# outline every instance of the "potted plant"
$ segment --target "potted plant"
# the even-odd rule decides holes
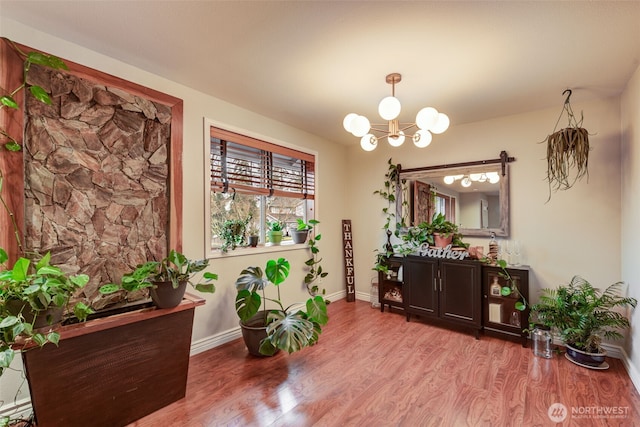
[[[208,293],[215,293],[215,285],[210,281],[217,280],[218,275],[210,272],[203,273],[203,281],[194,283],[195,274],[203,271],[209,264],[209,260],[205,259],[199,260],[192,260],[176,250],[172,249],[167,256],[160,261],[150,261],[140,265],[133,271],[123,276],[120,284],[109,284],[101,287],[100,292],[105,295],[123,290],[129,292],[149,288],[152,300],[158,308],[169,308],[177,306],[182,300],[188,283],[198,291]]]
[[[63,315],[74,292],[84,286],[90,280],[86,274],[68,275],[58,267],[50,264],[50,254],[48,253],[34,264],[29,258],[20,257],[10,269],[6,267],[8,256],[5,250],[0,248],[0,264],[4,268],[0,273],[0,376],[11,363],[15,354],[13,347],[16,344],[23,345],[33,342],[40,346],[50,343],[58,344],[60,334],[53,329],[61,324]],[[82,302],[77,302],[73,308],[74,315],[83,322],[93,310]]]
[[[603,291],[593,287],[588,281],[578,276],[574,276],[568,285],[562,285],[555,289],[543,289],[540,302],[531,307],[532,318],[534,322],[555,329],[567,347],[567,357],[572,361],[587,367],[600,367],[604,361],[607,352],[601,347],[602,338],[619,339],[624,338],[619,329],[630,327],[629,319],[614,309],[618,307],[636,306],[637,302],[635,298],[618,296],[623,282],[613,283]]]
[[[248,242],[249,246],[254,247],[258,246],[259,240],[259,233],[258,229],[254,226],[251,226],[249,229]]]
[[[221,248],[222,252],[227,252],[229,249],[234,250],[239,246],[245,245],[246,237],[246,229],[248,224],[251,219],[251,215],[245,219],[241,220],[225,220],[220,227],[220,237],[223,241]]]
[[[268,231],[267,235],[270,242],[274,245],[280,245],[283,237],[283,230],[284,226],[282,222],[276,221],[269,222],[268,220],[267,225]]]
[[[427,239],[430,245],[433,245],[437,247],[445,247],[450,244],[461,247],[467,247],[467,245],[462,242],[462,235],[458,231],[458,226],[452,222],[448,221],[442,213],[438,213],[433,216],[431,223],[430,223],[424,227],[427,232]]]
[[[321,328],[328,320],[325,298],[319,295],[312,295],[301,308],[296,308],[297,304],[293,304],[285,307],[280,296],[280,286],[289,275],[290,265],[286,259],[280,258],[276,260],[269,260],[264,270],[257,266],[248,267],[242,271],[235,283],[237,291],[236,302],[236,311],[239,317],[244,339],[250,354],[270,356],[281,350],[291,353],[315,344],[318,340]],[[265,290],[270,284],[277,288],[277,298],[271,298],[266,296]],[[271,302],[275,307],[267,308],[267,301]]]
[[[576,119],[570,103],[571,89],[566,89],[563,94],[567,94],[560,117],[553,131],[545,140],[547,144],[547,178],[549,185],[549,197],[547,201],[550,200],[552,191],[569,189],[580,179],[586,175],[588,178],[589,135],[588,131],[582,127],[583,117]],[[561,117],[566,112],[568,120],[567,128],[556,130]]]
[[[317,220],[312,219],[307,222],[300,218],[297,218],[297,225],[291,228],[291,233],[292,239],[294,243],[299,244],[305,243],[310,231],[313,227],[315,225],[319,223]]]

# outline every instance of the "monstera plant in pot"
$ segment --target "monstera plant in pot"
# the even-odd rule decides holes
[[[236,308],[246,345],[250,353],[254,355],[273,356],[279,349],[291,353],[315,344],[318,340],[322,326],[328,322],[326,303],[323,297],[319,295],[311,296],[302,307],[295,308],[301,304],[293,304],[285,307],[280,296],[280,287],[290,273],[290,263],[282,257],[277,260],[269,260],[264,270],[257,266],[248,267],[242,271],[235,284],[237,289]],[[277,298],[267,298],[265,289],[272,284],[277,290]],[[267,308],[267,302],[271,302],[272,308]]]
[[[120,284],[110,284],[102,286],[99,291],[103,294],[108,294],[124,290],[130,292],[150,287],[150,295],[154,304],[159,308],[169,308],[177,306],[182,300],[188,283],[197,291],[208,293],[215,293],[215,285],[211,282],[218,279],[217,273],[204,272],[202,276],[204,280],[196,283],[194,281],[196,274],[201,272],[210,265],[208,259],[192,260],[176,250],[172,249],[167,256],[160,261],[150,261],[140,265],[132,272],[124,275]]]
[[[628,318],[614,309],[637,306],[637,299],[619,296],[623,282],[613,283],[603,291],[593,287],[588,281],[578,276],[574,276],[568,285],[562,285],[555,289],[543,289],[539,303],[531,306],[531,315],[534,322],[547,326],[555,330],[567,346],[567,357],[572,361],[583,366],[595,368],[602,368],[605,360],[606,352],[601,346],[602,339],[619,339],[624,338],[619,329],[629,328],[630,324]]]

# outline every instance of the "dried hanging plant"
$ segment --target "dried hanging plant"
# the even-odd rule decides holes
[[[587,130],[581,127],[583,120],[582,113],[579,122],[575,117],[570,104],[571,89],[563,91],[563,95],[568,92],[562,111],[554,128],[554,132],[546,138],[547,146],[547,179],[549,183],[549,197],[547,203],[550,199],[552,191],[569,189],[580,179],[586,175],[588,180],[589,135]],[[565,112],[568,117],[568,127],[560,130],[556,131],[559,122]]]

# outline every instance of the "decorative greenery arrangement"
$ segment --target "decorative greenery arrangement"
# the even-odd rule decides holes
[[[280,292],[280,286],[289,275],[290,265],[286,259],[280,258],[276,260],[268,260],[264,272],[259,266],[249,267],[242,271],[235,284],[237,289],[236,310],[241,321],[247,321],[257,314],[262,304],[265,315],[264,324],[267,328],[267,337],[262,340],[259,352],[264,355],[273,355],[279,349],[292,353],[308,346],[314,345],[318,341],[322,326],[329,322],[324,298],[318,295],[312,296],[306,302],[304,309],[292,309],[295,304],[285,307],[281,301]],[[277,287],[277,298],[266,298],[265,289],[270,283]],[[278,308],[267,310],[265,301],[272,301]]]
[[[209,260],[205,259],[197,260],[193,260],[189,259],[184,255],[172,249],[167,256],[160,261],[150,261],[140,265],[133,271],[123,276],[120,284],[109,284],[101,286],[99,290],[102,294],[110,294],[122,290],[130,292],[155,286],[154,282],[171,282],[174,289],[178,287],[181,282],[188,282],[195,290],[206,293],[215,293],[215,286],[211,281],[218,279],[218,275],[214,273],[208,272],[203,273],[203,279],[205,280],[194,283],[195,274],[201,272],[209,266]]]
[[[396,193],[399,187],[406,183],[400,180],[399,175],[400,168],[399,165],[392,163],[392,159],[388,158],[388,169],[386,173],[382,189],[374,191],[373,195],[380,195],[388,204],[382,211],[386,218],[383,227],[387,236],[387,241],[380,250],[376,250],[376,261],[373,270],[387,272],[388,268],[385,263],[386,259],[394,254],[394,249],[390,241],[392,235],[399,237],[401,228],[406,226],[403,218],[400,218],[400,222],[396,222],[395,204],[396,202]],[[394,231],[390,231],[392,223],[394,226]],[[403,204],[408,203],[403,199]]]
[[[618,296],[623,283],[619,282],[612,284],[602,292],[598,289],[593,287],[588,281],[578,276],[574,276],[568,285],[562,285],[555,289],[543,289],[540,302],[531,307],[531,315],[535,322],[555,329],[566,344],[589,353],[600,353],[602,338],[613,339],[623,339],[619,329],[630,327],[629,319],[613,309],[617,307],[636,307],[637,302],[635,298]]]
[[[578,121],[575,117],[570,103],[571,89],[563,91],[563,95],[568,92],[563,108],[554,129],[553,133],[546,138],[547,146],[547,179],[549,183],[549,200],[553,191],[570,189],[581,177],[588,176],[589,135],[587,130],[582,127],[583,117]],[[559,122],[565,112],[568,117],[568,127],[556,131]],[[575,168],[575,174],[571,170]]]

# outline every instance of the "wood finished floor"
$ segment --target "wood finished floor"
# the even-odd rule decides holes
[[[186,397],[134,423],[129,427],[181,426],[468,426],[640,426],[640,399],[621,361],[609,358],[610,370],[599,371],[582,368],[557,355],[551,360],[534,357],[530,349],[515,343],[484,336],[477,340],[469,333],[450,331],[413,319],[408,324],[403,314],[382,312],[363,301],[352,303],[341,300],[329,305],[330,320],[316,346],[291,355],[281,353],[271,358],[257,358],[249,356],[241,339],[191,357]],[[564,404],[571,413],[572,408],[617,407],[628,413],[622,418],[580,418],[569,416],[562,424],[553,424],[547,414],[549,406],[556,402]]]

